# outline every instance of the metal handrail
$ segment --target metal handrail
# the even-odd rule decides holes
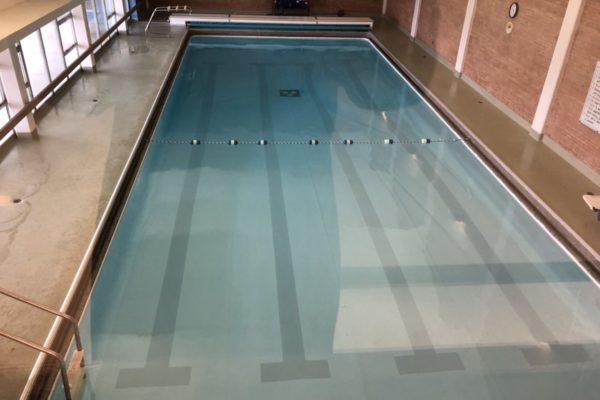
[[[181,6],[177,5],[175,6],[166,6],[156,7],[153,11],[151,15],[150,19],[149,19],[144,32],[147,33],[148,30],[157,11],[162,12],[186,12],[191,15],[192,11],[191,7],[190,7],[186,5]]]
[[[0,330],[0,336],[4,337],[10,340],[14,341],[48,355],[54,358],[59,361],[61,375],[63,382],[64,391],[66,400],[72,400],[70,386],[65,360],[60,354],[52,350],[42,346],[38,344],[21,337],[11,334],[3,330]]]
[[[8,134],[44,100],[50,95],[53,91],[63,80],[67,79],[72,72],[79,67],[88,56],[92,55],[97,48],[102,46],[102,43],[112,35],[122,23],[126,21],[137,9],[137,5],[133,7],[119,20],[93,43],[72,63],[47,86],[43,89],[34,97],[3,126],[0,129],[0,140]]]
[[[75,318],[67,314],[47,306],[39,303],[26,297],[19,295],[6,289],[0,288],[0,294],[10,297],[16,300],[34,307],[47,312],[64,319],[68,321],[73,327],[77,351],[81,351],[83,350],[80,333],[79,329],[78,324]],[[83,365],[83,359],[82,361],[82,367]]]

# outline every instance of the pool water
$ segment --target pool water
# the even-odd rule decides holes
[[[85,399],[495,399],[594,399],[600,392],[600,292],[597,286],[470,151],[460,139],[366,39],[323,39],[192,37],[96,285],[82,325],[86,335],[87,385]]]

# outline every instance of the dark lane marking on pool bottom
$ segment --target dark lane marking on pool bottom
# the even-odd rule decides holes
[[[404,325],[407,327],[406,332],[413,349],[414,354],[394,357],[399,374],[409,374],[430,373],[461,370],[466,369],[458,353],[440,353],[436,351],[409,287],[408,282],[403,272],[400,268],[392,272],[391,268],[382,268]],[[341,164],[370,236],[376,252],[382,266],[401,266],[391,244],[384,230],[381,221],[351,158],[344,147],[335,147],[335,153]],[[332,134],[337,136],[333,119],[320,99],[313,85],[311,66],[306,65],[304,69],[306,84],[325,129],[330,129]],[[404,288],[394,288],[394,282],[401,282]],[[420,348],[424,342],[426,348]]]
[[[449,205],[449,209],[455,215],[457,220],[467,221],[467,234],[479,253],[489,274],[502,291],[515,312],[520,318],[531,333],[541,344],[536,347],[523,347],[521,351],[524,357],[532,366],[589,361],[589,355],[583,346],[568,344],[558,344],[551,330],[544,323],[543,319],[539,316],[516,284],[525,282],[521,280],[515,280],[510,272],[511,267],[501,262],[499,257],[485,239],[483,234],[470,219],[458,200],[453,195],[443,179],[439,179],[432,166],[427,164],[424,160],[420,160],[422,171]],[[349,62],[345,67],[352,83],[358,86],[362,86]],[[356,91],[364,97],[367,92],[364,87],[359,87]],[[536,280],[540,282],[546,282],[550,280],[540,275]],[[468,138],[464,138],[463,142],[469,142]]]
[[[275,266],[282,358],[282,362],[265,363],[261,364],[261,382],[274,382],[291,380],[331,378],[328,360],[307,360],[305,353],[291,248],[280,168],[277,151],[274,147],[266,150],[265,154],[266,160],[271,219],[275,260]],[[264,65],[258,64],[257,68],[259,88],[260,92],[259,101],[263,128],[265,132],[265,139],[272,141],[273,131],[268,95],[268,89]]]
[[[502,263],[499,257],[488,243],[483,234],[477,227],[443,180],[439,178],[431,165],[421,160],[420,169],[426,177],[445,200],[449,208],[457,220],[465,221],[467,226],[466,233],[473,244],[476,251],[478,251],[487,271],[503,293],[508,302],[534,338],[540,342],[540,346],[532,347],[524,347],[520,349],[523,356],[531,366],[584,362],[591,360],[583,345],[559,344],[551,330],[537,313],[517,284],[506,264]],[[344,169],[347,175],[352,175],[353,179],[361,185],[360,179],[349,156],[344,148],[335,148],[336,153],[346,160],[342,162],[344,167],[348,166],[352,169]],[[318,107],[324,121],[332,124],[325,108]],[[359,203],[361,210],[369,211],[371,201],[367,198],[369,203],[363,204]],[[313,87],[309,91],[314,98],[319,100]],[[355,76],[350,80],[356,85],[360,85],[359,81]],[[365,94],[367,90],[358,88],[357,92]],[[390,279],[390,269],[385,269],[386,275]],[[546,281],[542,277],[538,277],[540,281]],[[350,67],[347,71],[352,74]],[[307,69],[307,74],[312,73]]]
[[[200,169],[203,159],[202,154],[190,151],[178,206],[168,254],[167,263],[161,289],[145,366],[141,368],[120,369],[115,387],[119,388],[173,386],[189,385],[191,377],[191,367],[187,366],[173,367],[169,366],[173,345],[176,323],[177,313],[181,296],[181,291],[191,233],[192,217],[196,201],[196,194],[200,179]],[[205,130],[208,126],[212,109],[215,88],[216,66],[210,66],[202,86],[204,90],[198,120],[198,130]]]

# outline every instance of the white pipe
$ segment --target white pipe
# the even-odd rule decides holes
[[[459,47],[456,60],[455,67],[456,72],[462,73],[466,56],[467,49],[476,9],[477,0],[469,0],[467,6]]]
[[[418,24],[420,13],[422,0],[415,0],[412,23],[411,28],[410,35],[413,39],[416,37],[418,28]]]
[[[544,84],[532,124],[532,129],[539,134],[542,134],[554,98],[568,58],[574,37],[576,33],[583,10],[585,4],[585,0],[569,0],[565,14]]]

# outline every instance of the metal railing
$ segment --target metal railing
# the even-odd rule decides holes
[[[154,9],[148,22],[145,29],[145,33],[147,33],[152,22],[157,12],[166,12],[170,13],[177,12],[191,14],[192,10],[190,6],[185,5],[181,6],[178,5],[174,6],[165,6],[157,7]]]
[[[83,352],[83,348],[78,324],[75,318],[69,315],[37,302],[24,296],[19,295],[6,289],[0,288],[0,294],[54,315],[67,321],[71,324],[73,328],[77,352]],[[65,360],[61,354],[49,348],[40,345],[29,340],[7,332],[0,329],[0,335],[10,340],[12,340],[46,354],[59,361],[60,365],[60,370],[64,388],[65,396],[67,400],[71,399],[70,385]],[[84,367],[84,359],[82,356],[80,367]]]
[[[64,319],[68,321],[73,328],[75,339],[76,347],[79,352],[83,350],[80,333],[79,329],[78,324],[75,318],[69,315],[37,302],[24,296],[19,295],[6,289],[0,288],[0,294],[4,295],[26,304]]]
[[[64,357],[60,354],[50,349],[28,340],[12,334],[2,330],[0,330],[0,336],[1,336],[31,348],[43,353],[55,359],[59,362],[60,367],[60,371],[63,383],[65,396],[66,400],[71,400],[71,390],[69,381],[68,376],[66,364]]]
[[[0,130],[0,140],[4,138],[8,134],[41,103],[66,79],[67,79],[72,72],[79,68],[86,58],[94,53],[96,49],[102,46],[103,42],[110,38],[120,25],[126,21],[137,8],[137,6],[133,6],[128,12],[93,43],[75,60],[47,86],[34,97],[5,124]]]

